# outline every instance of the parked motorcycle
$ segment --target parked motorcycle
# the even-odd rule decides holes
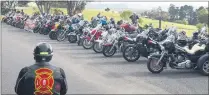
[[[158,73],[162,72],[167,65],[172,68],[175,69],[197,69],[203,74],[208,76],[209,73],[207,60],[204,56],[201,60],[204,60],[204,62],[198,61],[202,55],[203,57],[204,53],[205,55],[209,45],[205,43],[209,43],[208,42],[207,40],[200,41],[199,43],[196,43],[190,50],[188,46],[182,47],[177,44],[175,44],[175,40],[172,40],[170,36],[174,36],[173,35],[170,35],[166,40],[161,43],[159,43],[157,44],[161,47],[162,53],[160,54],[153,54],[148,57],[148,61],[147,66],[148,70],[153,73]],[[174,38],[176,37],[172,37]]]

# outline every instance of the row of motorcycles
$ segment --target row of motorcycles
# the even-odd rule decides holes
[[[123,58],[128,62],[133,62],[137,61],[140,57],[144,57],[148,59],[147,63],[147,67],[149,71],[156,74],[161,72],[168,67],[170,67],[173,69],[193,69],[198,71],[202,74],[208,76],[209,74],[209,50],[208,33],[205,26],[200,31],[194,32],[192,37],[187,37],[185,31],[177,32],[176,27],[172,26],[169,28],[164,29],[154,28],[151,26],[144,28],[130,24],[131,23],[126,23],[121,20],[116,23],[112,23],[99,19],[92,19],[90,22],[82,19],[77,21],[71,17],[66,17],[58,19],[52,16],[50,17],[45,17],[37,16],[32,18],[24,17],[23,22],[23,28],[28,31],[32,31],[34,33],[39,33],[44,35],[48,35],[51,40],[63,41],[67,40],[71,43],[77,43],[78,46],[81,46],[85,49],[92,49],[96,53],[100,53],[107,57],[111,57],[118,53],[122,54]],[[20,28],[20,27],[10,22],[14,22],[11,17],[4,17],[2,21],[10,25]]]

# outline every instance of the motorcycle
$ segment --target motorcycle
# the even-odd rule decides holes
[[[52,26],[55,24],[51,21],[49,19],[46,23],[46,24],[43,25],[43,30],[40,32],[42,33],[38,32],[41,34],[48,35],[52,28]]]
[[[89,35],[85,36],[83,40],[82,45],[85,49],[89,49],[93,47],[93,44],[95,40],[99,39],[99,37],[101,37],[102,31],[101,27],[102,29],[102,24],[100,24],[95,28],[93,29]]]
[[[72,28],[68,25],[65,25],[65,27],[64,25],[62,29],[58,29],[57,36],[57,41],[64,41],[67,37],[68,36],[67,33],[68,35],[71,30],[72,32]]]
[[[60,23],[59,22],[55,22],[55,25],[53,25],[51,30],[49,34],[49,38],[52,40],[56,40],[57,38],[57,33],[58,27]]]
[[[116,35],[113,35],[111,39],[108,39],[109,41],[103,45],[103,50],[102,52],[105,57],[109,57],[113,56],[116,52],[117,51],[123,52],[123,51],[126,45],[127,46],[128,44],[132,44],[135,42],[132,40],[128,40],[126,36],[128,36],[128,34],[125,34],[124,30],[122,33],[122,31],[118,31],[114,34]]]
[[[24,30],[33,32],[33,31],[35,27],[35,21],[34,23],[33,19],[29,18],[31,19],[27,19],[24,23]]]
[[[79,38],[83,31],[82,31],[84,28],[85,27],[89,24],[87,23],[89,22],[82,20],[77,24],[73,24],[72,26],[72,30],[74,30],[68,34],[68,40],[70,43],[74,43],[80,39],[81,38]]]
[[[171,39],[176,37],[172,37],[174,35],[170,35],[171,37],[169,37],[164,41],[161,43],[157,43],[160,47],[162,51],[161,54],[153,54],[148,57],[148,61],[147,66],[148,70],[153,73],[159,73],[163,71],[167,66],[168,65],[173,69],[197,69],[203,74],[208,76],[209,72],[208,67],[208,63],[203,63],[208,61],[207,60],[204,56],[201,60],[204,60],[204,62],[198,61],[202,55],[203,57],[204,53],[205,55],[208,48],[209,44],[205,44],[208,43],[207,40],[200,41],[199,43],[196,43],[190,50],[188,46],[182,47],[177,44],[175,44],[175,40]]]
[[[113,24],[108,24],[106,27],[106,31],[102,32],[101,37],[100,39],[95,40],[93,46],[93,50],[97,53],[102,53],[103,47],[103,46],[107,41],[109,36],[112,36],[110,35],[114,33],[118,30],[115,29]]]
[[[154,32],[149,30],[151,29],[148,29],[142,32],[142,33],[137,35],[136,39],[134,44],[131,44],[125,47],[123,53],[123,57],[126,61],[130,62],[134,62],[138,60],[140,57],[141,56],[145,57],[147,58],[150,54],[155,53],[160,53],[161,51],[159,47],[157,47],[159,46],[151,42],[156,41],[151,38],[154,36],[150,36],[154,34],[151,32]]]

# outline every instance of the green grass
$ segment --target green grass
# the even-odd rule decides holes
[[[121,19],[120,15],[119,13],[115,13],[111,11],[107,12],[103,10],[91,9],[87,9],[83,11],[84,17],[86,20],[90,20],[92,18],[90,17],[96,16],[99,12],[103,15],[108,17],[106,18],[110,18],[112,17],[117,21]],[[173,26],[172,25],[177,27],[178,31],[182,31],[182,30],[186,31],[188,36],[192,36],[192,33],[197,30],[196,26],[189,25],[185,25],[171,22],[162,21],[162,28],[165,28],[166,24],[169,28],[169,26]],[[144,26],[146,24],[152,23],[154,27],[159,27],[159,22],[158,20],[154,20],[146,18],[142,18],[143,22],[140,26]],[[23,9],[25,13],[31,15],[36,11],[38,11],[38,8],[28,7]],[[67,14],[67,10],[64,8],[56,8],[61,10],[65,13],[63,14]],[[52,8],[50,12],[52,13],[55,8]]]

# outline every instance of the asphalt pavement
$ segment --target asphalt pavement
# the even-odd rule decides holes
[[[47,42],[51,44],[54,50],[54,55],[51,64],[63,68],[65,72],[67,77],[68,89],[68,94],[208,94],[208,77],[200,75],[198,72],[191,70],[181,70],[165,69],[162,73],[158,74],[153,74],[149,72],[146,65],[147,59],[145,58],[141,58],[137,62],[130,63],[123,59],[122,54],[118,53],[111,58],[107,58],[100,54],[96,54],[92,49],[86,50],[81,46],[77,46],[77,44],[72,44],[67,41],[61,42],[54,40],[49,39],[48,35],[42,35],[29,32],[7,25],[3,23],[1,26],[1,42],[2,47],[0,53],[1,53],[0,60],[2,61],[1,66],[2,71],[1,74],[2,79],[1,88],[2,94],[14,94],[14,88],[17,76],[21,68],[34,64],[33,54],[33,50],[36,44],[40,42]]]

